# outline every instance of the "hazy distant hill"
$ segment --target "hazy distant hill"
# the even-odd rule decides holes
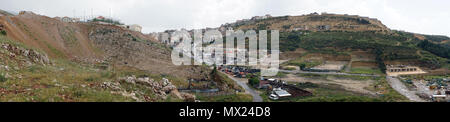
[[[0,16],[12,16],[15,15],[10,12],[2,10],[0,10]]]

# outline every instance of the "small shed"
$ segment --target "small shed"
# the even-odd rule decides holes
[[[288,97],[293,96],[285,90],[284,90],[280,88],[274,88],[273,92],[272,90],[273,94],[274,94],[281,98],[284,97]]]

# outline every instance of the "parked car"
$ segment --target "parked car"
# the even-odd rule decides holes
[[[269,99],[276,100],[280,99],[279,98],[278,96],[274,94],[270,94]]]

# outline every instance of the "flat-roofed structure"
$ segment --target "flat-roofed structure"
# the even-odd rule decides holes
[[[406,75],[423,74],[427,72],[423,71],[420,67],[415,66],[399,65],[386,65],[386,74],[389,76],[393,76]]]
[[[274,94],[281,98],[284,97],[288,97],[293,96],[285,90],[284,90],[280,88],[274,88],[272,92]]]

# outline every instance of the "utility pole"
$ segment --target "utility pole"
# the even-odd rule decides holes
[[[83,13],[83,21],[87,22],[86,17],[86,10],[84,8]]]

